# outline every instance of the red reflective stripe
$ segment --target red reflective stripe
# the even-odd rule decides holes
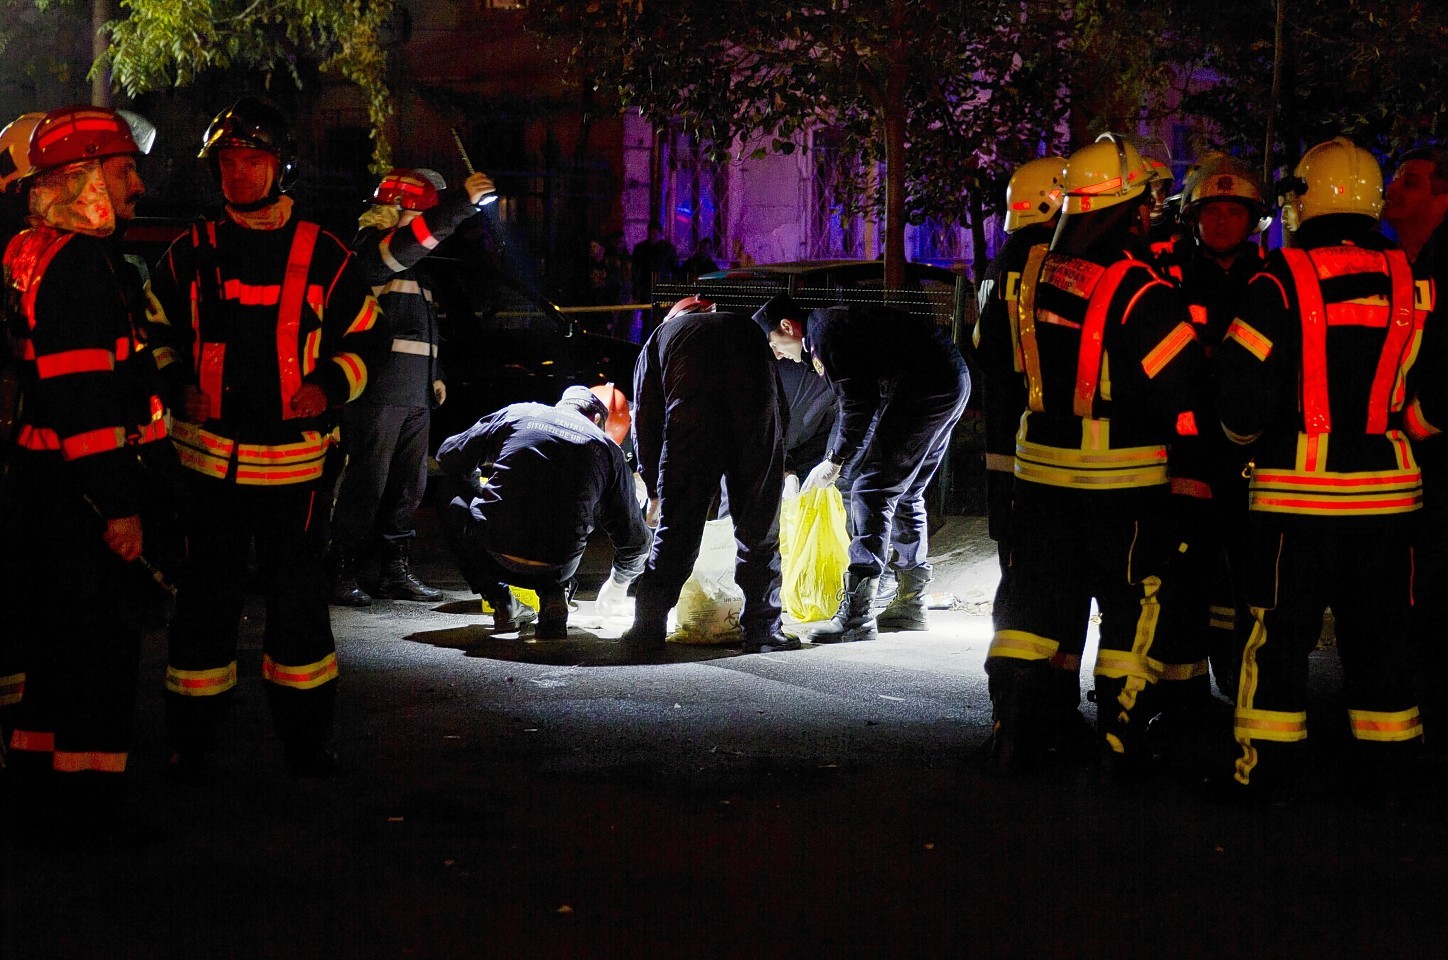
[[[1314,472],[1318,469],[1320,457],[1320,443],[1322,434],[1310,434],[1305,438],[1304,465],[1305,470]]]
[[[40,252],[32,275],[33,279],[21,298],[21,308],[30,330],[34,330],[35,326],[34,307],[42,279],[51,262],[63,246],[76,235],[71,233],[61,233]]]
[[[1136,261],[1122,260],[1110,265],[1093,289],[1083,322],[1079,353],[1073,411],[1076,416],[1090,417],[1094,398],[1099,382],[1105,322],[1110,304],[1126,273],[1140,263]]]
[[[284,418],[293,418],[299,415],[290,408],[290,400],[302,387],[302,375],[300,359],[302,348],[299,338],[302,305],[307,291],[308,272],[319,229],[317,224],[302,220],[296,230],[288,259],[285,278],[281,290],[276,339],[282,409]]]
[[[16,436],[16,444],[24,449],[57,451],[61,449],[58,435],[52,429],[35,427],[29,424],[21,424]]]
[[[118,361],[122,361],[128,358],[131,353],[131,341],[129,337],[122,337],[117,339],[115,350],[115,356]]]
[[[125,446],[125,431],[119,427],[105,427],[64,438],[61,442],[61,448],[67,460],[74,460],[85,456],[117,449]]]
[[[78,373],[109,371],[114,369],[116,357],[109,350],[97,348],[86,348],[36,356],[37,376],[44,379]]]
[[[1202,481],[1181,477],[1171,479],[1170,486],[1171,492],[1176,495],[1185,496],[1197,499],[1214,499],[1210,485]]]
[[[1198,430],[1193,411],[1185,411],[1178,414],[1176,428],[1177,434],[1181,436],[1194,436],[1198,435]]]
[[[410,227],[418,243],[428,249],[434,249],[440,242],[431,232],[423,217],[419,216],[411,220]]]
[[[1370,500],[1354,499],[1339,503],[1328,499],[1295,499],[1253,494],[1253,505],[1300,509],[1307,508],[1345,513],[1367,513],[1400,508],[1411,508],[1420,502],[1417,496],[1408,495],[1390,499]]]
[[[1315,271],[1308,253],[1300,249],[1285,248],[1281,251],[1293,277],[1297,293],[1302,333],[1302,409],[1307,434],[1330,433],[1331,419],[1328,390],[1325,307]]]
[[[1200,325],[1205,325],[1208,321],[1208,311],[1205,305],[1192,303],[1187,305],[1191,321],[1195,324]]]
[[[1387,304],[1368,304],[1352,302],[1326,304],[1327,321],[1329,326],[1358,326],[1374,328],[1389,326],[1389,309]]]
[[[54,732],[29,731],[17,728],[12,731],[10,742],[10,749],[15,750],[33,752],[54,752]]]
[[[246,306],[270,306],[278,303],[281,295],[281,287],[276,285],[250,285],[238,279],[227,279],[223,287],[223,298],[236,301]]]
[[[64,773],[75,773],[88,771],[106,773],[123,773],[127,764],[128,754],[124,752],[107,752],[97,751],[77,752],[56,750],[53,755],[53,770]]]
[[[1386,432],[1393,390],[1398,381],[1403,356],[1415,328],[1415,289],[1411,269],[1403,252],[1395,250],[1385,254],[1391,285],[1391,320],[1368,399],[1367,432],[1378,434]]]
[[[198,379],[199,388],[207,395],[210,401],[209,419],[220,419],[222,412],[222,400],[224,377],[224,361],[227,344],[218,342],[209,342],[201,345]]]

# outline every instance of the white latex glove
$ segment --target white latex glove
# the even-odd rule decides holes
[[[611,574],[608,579],[600,586],[596,601],[596,609],[599,615],[609,617],[633,616],[633,604],[627,593],[629,584],[618,580]]]
[[[646,508],[645,518],[647,526],[651,528],[657,528],[659,521],[659,517],[661,502],[659,498],[649,498]]]
[[[807,492],[813,489],[821,489],[832,485],[839,479],[843,465],[826,460],[816,465],[810,472],[800,489],[801,493]]]
[[[798,475],[793,473],[789,473],[785,475],[783,489],[782,499],[789,499],[798,495],[800,491],[800,481]]]

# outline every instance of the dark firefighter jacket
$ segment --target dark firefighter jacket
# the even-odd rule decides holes
[[[199,386],[212,402],[208,417],[200,426],[176,418],[173,434],[183,466],[209,477],[250,485],[283,485],[318,480],[332,429],[331,414],[300,418],[290,408],[290,401],[303,384],[317,384],[334,408],[359,397],[388,351],[390,332],[349,251],[338,239],[315,224],[294,218],[277,230],[245,229],[228,219],[199,223],[173,244],[150,278],[150,330],[158,365],[173,393],[186,385]]]
[[[478,470],[483,480],[472,510],[486,525],[486,538],[490,551],[549,564],[562,564],[582,553],[593,530],[601,525],[615,547],[614,569],[632,579],[642,571],[651,540],[621,448],[580,413],[537,403],[517,403],[486,416],[464,432],[443,441],[436,459],[450,477],[467,484]]]
[[[1407,513],[1420,508],[1421,476],[1403,428],[1425,436],[1448,419],[1407,396],[1406,378],[1419,353],[1424,319],[1432,305],[1430,284],[1416,283],[1405,256],[1369,230],[1333,229],[1335,217],[1322,217],[1298,232],[1302,247],[1273,252],[1252,282],[1240,317],[1231,324],[1219,355],[1219,408],[1224,428],[1236,442],[1257,442],[1249,495],[1253,511],[1324,518]]]
[[[439,361],[440,340],[432,281],[424,258],[478,210],[464,196],[450,197],[414,218],[407,225],[388,230],[370,228],[360,231],[353,244],[361,268],[387,320],[392,336],[389,358],[378,368],[363,399],[367,403],[403,406],[430,406],[433,397],[432,383],[444,378]]]
[[[1132,251],[1102,246],[1087,258],[1034,249],[1023,272],[1017,338],[1025,371],[1026,407],[1016,446],[1016,480],[1091,495],[1098,508],[1132,510],[1141,492],[1168,484],[1167,445],[1178,435],[1193,435],[1204,389],[1201,351],[1191,322],[1176,290]]]
[[[135,326],[140,306],[127,301],[124,264],[115,262],[113,246],[106,240],[44,227],[29,228],[10,240],[4,259],[8,307],[18,339],[19,377],[23,401],[15,432],[15,444],[30,455],[69,465],[81,493],[90,498],[104,517],[112,519],[139,514],[142,497],[143,469],[134,448],[166,438],[167,427],[154,360]]]

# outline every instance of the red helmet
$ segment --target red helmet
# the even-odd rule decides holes
[[[682,315],[691,313],[714,312],[716,303],[696,295],[692,295],[681,299],[672,306],[664,318],[664,323]]]
[[[628,399],[620,389],[611,382],[589,388],[593,394],[599,398],[608,409],[608,416],[603,430],[621,447],[630,432],[631,420]]]
[[[380,182],[372,198],[373,203],[398,206],[405,210],[424,211],[436,206],[439,201],[438,188],[424,172],[395,167]]]
[[[126,119],[108,108],[77,105],[53,110],[36,126],[31,139],[31,161],[36,172],[58,168],[68,164],[113,156],[143,153],[135,141]]]

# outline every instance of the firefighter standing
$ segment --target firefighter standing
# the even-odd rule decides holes
[[[567,635],[568,604],[565,585],[574,577],[592,531],[601,525],[615,547],[612,571],[599,596],[601,605],[622,598],[645,564],[651,539],[619,438],[627,429],[603,398],[618,393],[609,385],[592,388],[570,386],[557,404],[515,403],[483,418],[466,431],[444,440],[436,457],[446,476],[442,513],[445,532],[470,586],[493,606],[495,632],[510,631],[536,618],[536,639],[564,639]],[[507,588],[510,583],[538,591],[541,604],[538,613],[517,601]]]
[[[1050,250],[1034,249],[1022,274],[1017,331],[1028,403],[1016,440],[1012,603],[995,613],[995,632],[986,663],[995,716],[993,760],[1009,770],[1035,760],[1047,744],[1061,672],[1079,672],[1093,597],[1100,611],[1100,649],[1094,675],[1100,732],[1114,767],[1132,769],[1144,760],[1145,696],[1154,683],[1155,629],[1169,580],[1168,562],[1178,545],[1166,522],[1168,444],[1176,435],[1194,431],[1201,358],[1191,323],[1175,289],[1155,273],[1145,260],[1152,199],[1146,185],[1153,175],[1134,148],[1112,134],[1072,155],[1067,166],[1064,215]]]
[[[152,333],[162,374],[177,397],[174,441],[191,485],[187,568],[179,587],[167,666],[167,717],[177,774],[199,772],[213,743],[219,711],[236,683],[236,656],[249,544],[253,539],[267,601],[262,671],[289,770],[302,775],[329,773],[336,763],[328,742],[338,673],[319,530],[327,504],[319,488],[330,438],[329,411],[359,397],[387,352],[390,335],[346,246],[315,224],[296,217],[285,191],[292,183],[296,160],[286,121],[272,105],[245,97],[217,116],[207,131],[199,157],[208,162],[225,198],[224,216],[199,223],[174,243],[152,275]]]
[[[636,586],[635,621],[621,639],[631,653],[646,654],[664,649],[668,616],[695,564],[708,514],[723,480],[735,529],[737,551],[735,578],[745,597],[740,619],[746,652],[796,649],[801,644],[781,630],[781,564],[778,543],[780,501],[783,487],[784,433],[778,382],[767,341],[745,315],[687,310],[682,301],[647,339],[636,363],[634,378],[634,437],[640,472],[649,497],[649,517],[658,524],[650,558]]]
[[[852,531],[844,595],[835,616],[810,632],[813,643],[873,640],[878,629],[926,630],[925,592],[931,580],[924,492],[949,447],[952,432],[963,411],[970,392],[970,376],[956,347],[938,332],[929,318],[915,317],[888,308],[851,306],[816,310],[808,314],[785,293],[766,303],[755,315],[776,356],[802,362],[807,352],[814,370],[831,384],[839,411],[834,446],[806,478],[802,490],[834,484],[846,463],[859,456],[848,505]],[[894,599],[877,617],[872,609],[880,578],[888,566],[895,570],[898,586]]]
[[[1352,734],[1360,748],[1351,768],[1369,789],[1393,788],[1421,734],[1414,689],[1415,659],[1410,638],[1413,577],[1411,526],[1421,500],[1421,476],[1402,425],[1423,433],[1433,430],[1417,403],[1405,400],[1404,377],[1417,356],[1426,304],[1416,300],[1410,264],[1376,232],[1382,197],[1381,171],[1372,155],[1341,137],[1310,149],[1298,164],[1289,203],[1296,214],[1298,247],[1272,252],[1219,350],[1219,408],[1224,429],[1238,443],[1256,442],[1250,490],[1250,544],[1245,589],[1254,621],[1243,651],[1234,730],[1241,751],[1230,774],[1217,781],[1228,796],[1272,796],[1292,786],[1292,769],[1307,733],[1307,659],[1320,634],[1325,607],[1333,609]]]
[[[3,492],[3,578],[8,597],[5,644],[18,646],[23,672],[7,675],[2,695],[16,702],[12,728],[8,729],[11,763],[20,782],[22,811],[11,823],[46,840],[47,821],[72,836],[114,827],[128,755],[143,620],[156,589],[138,560],[156,544],[151,497],[164,488],[155,474],[173,465],[153,357],[142,334],[142,302],[120,281],[125,272],[113,235],[133,211],[144,189],[135,168],[139,148],[124,118],[107,109],[79,106],[49,112],[6,156],[23,158],[12,174],[25,176],[30,226],[11,240],[4,256],[7,320],[18,347],[21,399]]]
[[[381,579],[375,592],[381,598],[426,601],[439,599],[442,592],[420,581],[411,571],[409,551],[416,532],[413,515],[422,500],[426,483],[431,406],[445,403],[446,389],[438,359],[439,329],[425,258],[465,220],[482,210],[481,202],[495,190],[488,175],[474,172],[465,182],[463,192],[440,201],[438,191],[446,186],[434,171],[395,169],[383,178],[373,196],[373,206],[363,215],[353,248],[392,333],[391,352],[360,401],[345,408],[344,440],[348,458],[333,519],[331,570],[331,602],[364,607],[373,600],[356,582],[356,563],[379,533],[382,541]]]

